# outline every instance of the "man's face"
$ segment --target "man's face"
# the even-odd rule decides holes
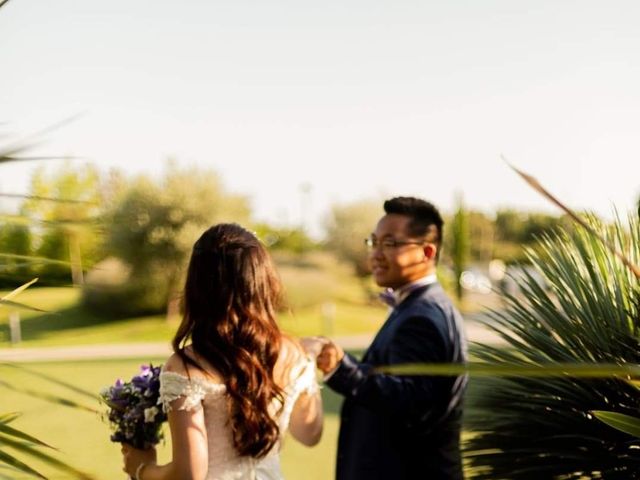
[[[410,236],[406,228],[410,222],[410,217],[397,214],[388,214],[380,219],[371,237],[376,245],[370,250],[369,260],[375,282],[380,286],[395,289],[421,278],[435,270],[435,245],[426,242],[422,243],[424,239]]]

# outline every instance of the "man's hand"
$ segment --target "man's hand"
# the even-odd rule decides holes
[[[316,359],[317,366],[325,375],[335,370],[344,356],[344,352],[342,348],[334,343],[330,340],[326,339],[326,341],[323,345]]]

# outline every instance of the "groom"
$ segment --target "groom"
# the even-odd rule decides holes
[[[346,397],[342,408],[336,472],[337,480],[440,479],[463,479],[460,450],[462,400],[467,377],[419,376],[403,376],[375,374],[371,370],[376,366],[410,363],[465,362],[467,349],[461,317],[436,279],[436,265],[441,244],[443,222],[438,210],[430,203],[413,197],[397,197],[383,203],[385,213],[366,242],[370,250],[369,259],[376,284],[387,289],[383,295],[392,307],[390,314],[360,362],[330,341],[326,341],[317,358],[318,367],[324,372],[327,386]]]

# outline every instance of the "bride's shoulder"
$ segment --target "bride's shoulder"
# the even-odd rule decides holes
[[[162,372],[175,374],[186,377],[190,379],[201,379],[213,383],[223,383],[221,376],[217,370],[211,366],[208,362],[197,355],[190,346],[178,353],[173,353],[166,361],[162,368]]]
[[[188,373],[187,370],[186,361],[177,353],[173,353],[166,361],[163,366],[162,371],[165,372],[171,372],[185,375]]]

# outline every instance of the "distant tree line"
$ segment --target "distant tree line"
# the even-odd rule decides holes
[[[123,315],[160,312],[167,308],[176,310],[184,268],[194,240],[206,226],[223,221],[234,221],[249,226],[270,249],[287,251],[298,256],[317,249],[327,250],[352,266],[356,275],[362,277],[369,273],[364,240],[382,214],[382,199],[369,199],[333,205],[325,221],[325,240],[312,240],[302,227],[280,227],[252,221],[248,197],[228,192],[216,172],[197,169],[182,169],[168,163],[163,174],[153,178],[143,176],[128,178],[116,170],[101,176],[94,167],[68,163],[52,173],[41,167],[32,177],[30,192],[16,216],[0,216],[0,251],[16,255],[11,258],[0,258],[0,285],[7,288],[36,276],[40,278],[39,285],[83,284],[83,300],[88,307]],[[535,239],[558,228],[570,228],[570,223],[562,217],[541,213],[502,209],[493,214],[465,208],[460,200],[455,212],[445,217],[445,234],[441,263],[459,274],[466,263],[482,263],[498,258],[508,263],[525,262],[523,247],[534,244]],[[38,263],[37,259],[22,260],[21,255],[58,260],[62,263]]]

